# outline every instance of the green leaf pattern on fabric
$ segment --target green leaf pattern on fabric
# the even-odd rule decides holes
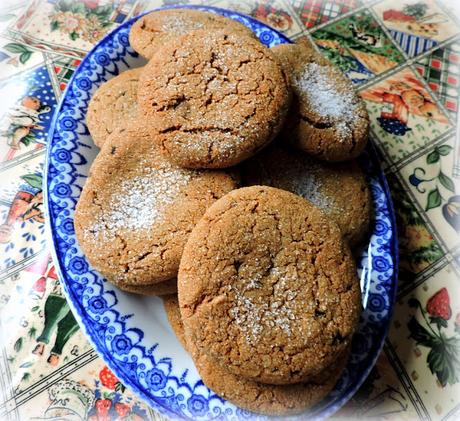
[[[440,193],[437,187],[436,189],[431,190],[428,195],[426,208],[425,210],[427,211],[431,209],[435,208],[441,205],[442,201]]]
[[[420,193],[424,194],[426,191],[425,183],[430,183],[430,188],[427,196],[425,208],[426,211],[437,208],[443,204],[444,202],[449,200],[444,189],[456,195],[455,183],[446,173],[442,171],[442,157],[445,157],[449,155],[453,149],[452,146],[444,144],[440,146],[436,146],[432,151],[427,154],[426,159],[427,165],[437,165],[438,169],[437,174],[429,176],[426,174],[433,174],[433,171],[429,171],[421,167],[416,167],[409,179],[409,180],[416,188]]]
[[[11,53],[15,54],[19,54],[19,60],[21,64],[24,64],[29,60],[33,53],[33,50],[30,49],[26,46],[22,44],[13,42],[14,43],[9,43],[3,46],[3,48]]]
[[[41,175],[37,174],[28,174],[20,177],[32,187],[36,189],[40,189],[42,188],[42,184],[43,178]]]

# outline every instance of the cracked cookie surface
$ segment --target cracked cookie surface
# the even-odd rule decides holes
[[[329,366],[349,345],[360,315],[360,292],[356,269],[351,253],[338,228],[323,212],[302,198],[289,192],[265,186],[251,186],[232,191],[211,206],[193,230],[184,249],[178,276],[178,294],[187,343],[192,342],[213,361],[236,375],[261,382],[273,384],[290,384],[307,380]]]
[[[89,104],[86,119],[87,125],[94,142],[98,147],[102,147],[107,137],[119,127],[125,126],[136,119],[138,114],[137,94],[139,78],[142,70],[141,68],[124,71],[117,76],[102,84],[94,94]]]
[[[230,33],[234,32],[250,37],[254,37],[252,31],[244,25],[234,20],[213,13],[190,9],[170,9],[168,10],[161,10],[152,12],[141,17],[135,22],[130,31],[129,38],[132,48],[141,55],[149,59],[162,47],[165,42],[195,30],[203,29],[210,30],[224,30]]]
[[[354,89],[351,82],[323,56],[315,51],[308,41],[302,39],[296,44],[283,44],[270,48],[288,76],[290,86],[294,97],[284,132],[294,146],[321,160],[332,161],[341,161],[355,158],[363,151],[367,143],[369,128],[369,117],[364,103]]]
[[[356,161],[352,161],[330,164],[289,148],[283,139],[279,139],[265,150],[243,164],[243,171],[242,178],[245,185],[267,185],[292,192],[310,201],[321,209],[338,224],[345,239],[353,246],[359,244],[365,237],[368,231],[372,213],[372,202],[370,192],[363,173]]]
[[[227,370],[214,363],[192,343],[186,345],[183,325],[180,313],[177,295],[168,295],[163,298],[166,313],[169,321],[176,335],[184,347],[189,350],[199,373],[204,383],[216,393],[243,409],[269,415],[286,415],[299,413],[316,404],[330,392],[338,380],[347,361],[349,352],[348,348],[333,364],[307,383],[299,383],[291,385],[272,385],[255,382],[232,374]]]
[[[138,96],[141,115],[157,134],[155,138],[164,154],[172,161],[181,166],[189,168],[222,168],[234,165],[253,155],[271,141],[282,127],[290,101],[290,97],[284,75],[269,49],[256,40],[232,34],[199,30],[166,43],[145,67],[140,79]]]
[[[162,281],[166,281],[176,276],[183,247],[190,232],[195,224],[213,202],[237,186],[237,182],[232,174],[221,171],[199,171],[180,168],[167,161],[160,153],[148,130],[136,125],[114,132],[107,140],[94,162],[76,208],[75,227],[78,241],[93,267],[121,288],[125,286],[143,288]]]

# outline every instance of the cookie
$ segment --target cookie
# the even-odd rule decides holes
[[[184,349],[187,349],[187,346],[181,317],[180,312],[177,294],[169,294],[162,297],[165,310],[168,320],[174,332]]]
[[[167,295],[177,293],[177,278],[172,278],[172,279],[149,285],[133,285],[127,284],[121,281],[115,282],[111,282],[119,288],[125,291],[141,295],[163,296]]]
[[[210,31],[217,30],[224,30],[230,33],[237,33],[251,37],[255,37],[252,31],[244,25],[234,20],[212,13],[190,9],[167,9],[152,12],[141,17],[135,22],[130,31],[129,38],[130,43],[133,49],[141,55],[149,59],[167,42],[177,37],[199,29],[205,29]]]
[[[87,125],[94,142],[99,147],[101,147],[109,135],[116,129],[126,125],[137,118],[138,107],[137,100],[138,83],[142,68],[138,68],[125,71],[100,86],[93,96],[89,104],[86,119]]]
[[[361,307],[359,281],[354,261],[337,225],[320,210],[305,199],[287,191],[265,186],[251,186],[232,191],[214,203],[207,211],[190,234],[181,259],[178,278],[178,294],[187,343],[193,343],[214,362],[238,376],[265,383],[276,384],[290,384],[308,380],[332,364],[349,345],[358,322]]]
[[[294,74],[293,69],[299,66],[299,59],[296,55],[301,48],[302,52],[302,55],[306,55],[315,56],[316,62],[323,65],[327,65],[328,61],[321,55],[316,52],[312,43],[306,37],[302,37],[297,39],[295,44],[289,43],[278,44],[270,48],[286,75],[288,79],[289,87],[292,88],[292,82],[291,78]]]
[[[165,308],[168,318],[175,333],[184,347],[190,349],[196,367],[205,385],[211,388],[214,392],[243,409],[269,415],[291,415],[299,413],[316,404],[330,392],[339,379],[348,358],[349,350],[330,367],[307,383],[299,383],[291,385],[272,385],[255,382],[234,375],[213,362],[204,354],[199,352],[198,348],[192,343],[186,344],[182,322],[179,309],[177,295],[170,295],[163,298]]]
[[[285,44],[271,48],[289,78],[294,98],[284,132],[294,146],[321,160],[332,161],[342,161],[355,158],[363,151],[367,143],[369,130],[369,118],[364,103],[357,93],[348,79],[325,58],[315,51],[307,41],[303,40],[296,44]]]
[[[93,267],[122,289],[143,289],[159,282],[166,281],[176,276],[183,247],[188,236],[195,224],[214,201],[236,187],[237,183],[233,175],[222,171],[200,171],[183,169],[172,164],[161,155],[149,131],[140,127],[132,126],[113,133],[107,140],[94,162],[77,206],[75,216],[75,228],[78,241]]]
[[[372,209],[371,195],[363,173],[356,161],[352,161],[330,164],[286,147],[281,141],[271,145],[266,150],[244,163],[242,176],[245,185],[266,185],[286,190],[301,196],[320,208],[337,223],[345,239],[353,246],[357,245],[366,237],[371,219]]]
[[[149,61],[141,75],[138,94],[140,110],[143,120],[151,124],[157,134],[155,138],[165,156],[177,165],[188,168],[225,168],[236,164],[251,156],[271,141],[281,128],[289,105],[290,99],[284,75],[269,49],[253,39],[223,32],[210,32],[199,30],[169,42]]]

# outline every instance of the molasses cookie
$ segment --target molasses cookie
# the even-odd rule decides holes
[[[94,162],[77,206],[75,216],[75,228],[78,241],[93,267],[121,288],[130,289],[143,289],[159,282],[166,281],[176,276],[183,247],[190,232],[209,206],[217,199],[237,186],[233,175],[220,171],[199,171],[180,168],[167,161],[160,153],[148,130],[134,126],[114,132],[107,140]]]
[[[234,190],[217,201],[209,208],[190,234],[181,260],[178,278],[178,294],[187,343],[195,343],[200,352],[235,375],[256,381],[273,384],[292,384],[310,379],[331,365],[349,346],[358,322],[361,307],[359,281],[351,253],[338,228],[323,212],[306,200],[287,191],[265,186],[253,186]]]
[[[127,284],[121,281],[112,281],[113,284],[119,288],[125,291],[141,295],[145,295],[162,296],[177,293],[177,278],[172,278],[172,279],[165,281],[148,285],[133,285]]]
[[[305,39],[296,44],[284,44],[271,49],[288,76],[294,97],[293,103],[284,132],[293,145],[319,159],[329,161],[340,161],[347,160],[357,157],[363,150],[367,143],[369,128],[369,118],[364,103],[354,89],[351,82],[325,58],[315,51]]]
[[[316,55],[316,62],[325,65],[329,62],[321,55],[316,52],[312,43],[306,37],[302,37],[297,39],[295,44],[289,43],[278,44],[270,48],[289,80],[289,87],[291,87],[291,81],[290,79],[293,74],[292,69],[299,65],[296,54],[301,47],[304,54]]]
[[[301,412],[317,403],[329,393],[339,379],[348,358],[349,349],[333,364],[307,383],[299,383],[291,385],[272,385],[260,383],[236,376],[214,363],[192,343],[186,346],[183,326],[180,314],[177,295],[170,295],[163,298],[167,316],[176,335],[184,347],[189,349],[197,369],[205,385],[211,388],[214,392],[240,407],[247,410],[270,415],[291,415]]]
[[[86,120],[88,128],[95,144],[99,147],[101,147],[109,135],[116,129],[127,124],[137,118],[138,105],[137,100],[138,83],[142,68],[125,71],[100,86],[93,96],[89,104]]]
[[[321,209],[338,224],[345,239],[353,246],[359,243],[367,234],[370,222],[372,205],[371,196],[363,172],[354,160],[346,162],[330,164],[307,155],[291,150],[279,142],[271,145],[261,153],[244,163],[243,168],[243,179],[245,185],[266,185],[290,191],[308,200]]]
[[[138,96],[141,115],[157,134],[154,138],[164,155],[175,164],[188,168],[222,168],[234,165],[251,156],[270,142],[282,127],[290,101],[290,97],[284,76],[271,51],[254,39],[239,35],[199,30],[174,40],[164,45],[145,67],[140,79]]]
[[[232,19],[226,18],[220,15],[203,11],[191,9],[167,9],[151,12],[141,17],[135,22],[130,31],[129,38],[130,43],[133,49],[141,55],[149,59],[168,41],[177,37],[199,29],[203,29],[211,31],[220,30],[224,30],[230,33],[237,33],[251,37],[255,37],[252,31],[244,25]]]
[[[177,294],[169,294],[162,297],[166,314],[169,322],[175,334],[179,340],[182,346],[187,350],[187,346],[181,317],[178,300]]]

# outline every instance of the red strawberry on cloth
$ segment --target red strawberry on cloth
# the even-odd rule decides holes
[[[123,417],[127,415],[130,411],[130,407],[127,405],[123,403],[117,402],[115,405],[115,410],[120,417]]]
[[[55,266],[51,266],[51,267],[48,272],[47,277],[53,279],[58,279],[57,272],[56,274]]]
[[[109,411],[112,405],[112,401],[108,399],[97,399],[95,405],[98,418],[100,420],[108,416]]]
[[[429,314],[434,317],[439,317],[445,320],[449,320],[452,315],[452,311],[450,307],[450,298],[448,292],[446,288],[442,288],[433,295],[427,302],[426,309]]]
[[[42,276],[33,284],[32,289],[39,294],[44,293],[46,289],[46,278],[43,276]]]
[[[111,372],[107,366],[106,366],[100,371],[99,376],[99,378],[102,384],[106,387],[111,390],[115,390],[116,387],[119,382],[119,381],[115,375]]]

